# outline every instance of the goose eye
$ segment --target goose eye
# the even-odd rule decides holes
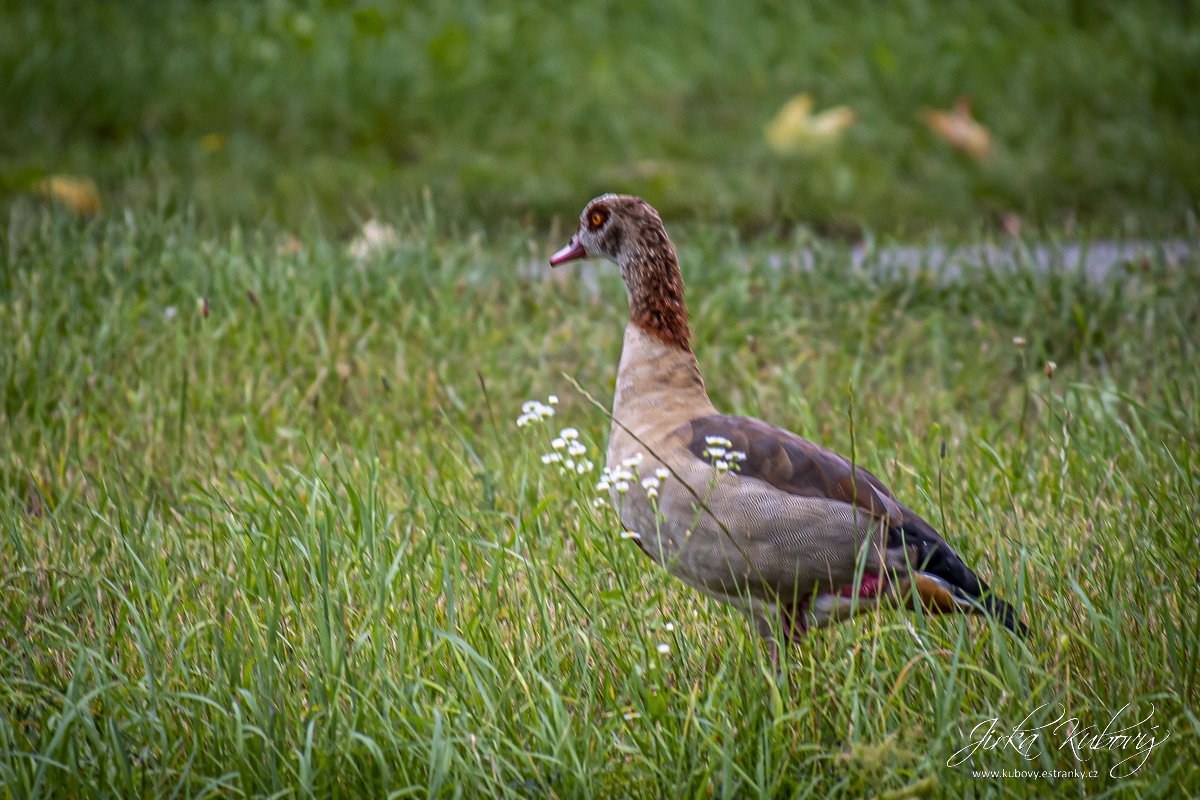
[[[596,230],[601,227],[607,218],[607,214],[602,211],[598,210],[592,212],[589,218],[589,222],[591,230]]]

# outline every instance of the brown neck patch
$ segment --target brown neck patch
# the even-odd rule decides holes
[[[629,294],[631,322],[665,343],[690,352],[688,314],[684,299],[684,287],[676,253],[655,213],[652,218],[645,219],[632,235],[633,241],[625,242],[624,257],[620,266]]]

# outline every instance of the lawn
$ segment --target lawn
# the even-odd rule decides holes
[[[0,800],[49,797],[1171,797],[1200,795],[1200,107],[1200,11],[1194,2],[723,2],[308,2],[0,0]],[[931,523],[1030,624],[1022,640],[984,619],[876,611],[787,648],[779,676],[748,622],[655,569],[595,498],[627,305],[617,270],[594,262],[547,269],[587,198],[610,189],[643,194],[662,211],[682,259],[696,354],[718,408],[767,419],[862,462]],[[804,94],[836,129],[783,149],[767,134],[784,105]],[[1106,253],[1133,239],[1147,252],[1089,276],[1053,256],[1058,245],[1102,241]],[[927,122],[963,97],[989,137],[987,153],[954,146]],[[579,429],[593,472],[565,474],[541,458],[564,426]],[[919,269],[921,247],[1009,253],[1003,264]],[[518,427],[523,403],[555,396],[553,417]],[[374,229],[378,247],[351,242]]]
[[[595,475],[563,475],[540,461],[560,426],[575,426],[599,463],[607,419],[577,388],[609,401],[625,316],[623,290],[615,271],[588,265],[548,275],[541,265],[561,235],[439,235],[432,204],[399,225],[396,246],[358,261],[316,228],[295,239],[239,228],[209,234],[190,217],[136,212],[87,220],[18,200],[0,243],[0,526],[0,795],[29,796],[835,796],[1179,796],[1200,791],[1200,589],[1197,585],[1200,275],[1195,235],[1189,260],[1155,257],[1123,266],[1101,283],[1063,269],[969,270],[956,277],[883,271],[870,253],[857,270],[845,245],[807,237],[745,241],[722,225],[673,226],[688,287],[696,351],[719,408],[764,417],[848,454],[891,482],[900,497],[948,532],[949,540],[1027,619],[1031,634],[1023,642],[980,618],[929,618],[888,610],[812,636],[788,651],[778,680],[747,621],[662,574],[621,533],[610,511],[593,509]],[[1067,716],[1101,728],[1117,717],[1157,740],[1151,751],[1071,748],[1049,727],[1027,759],[1010,745],[961,756],[994,717],[1005,734]],[[982,778],[976,770],[1096,770],[1097,778]],[[518,429],[521,403],[558,395],[555,417]]]
[[[197,212],[205,219],[341,224],[349,218],[402,212],[429,186],[446,220],[489,223],[575,214],[585,199],[611,189],[643,195],[670,219],[731,221],[746,231],[804,223],[841,237],[858,235],[862,227],[911,236],[927,231],[995,229],[1006,212],[1039,224],[1103,223],[1106,233],[1132,222],[1176,230],[1200,198],[1200,9],[1193,0],[892,3],[645,0],[564,4],[547,0],[442,3],[334,0],[71,2],[67,0],[0,0],[0,197],[23,193],[50,173],[82,173],[95,178],[111,204]],[[784,156],[770,150],[763,130],[787,100],[802,92],[812,95],[815,111],[846,105],[858,118],[837,142]],[[991,154],[977,162],[933,135],[921,117],[928,108],[948,109],[963,95],[992,136]]]

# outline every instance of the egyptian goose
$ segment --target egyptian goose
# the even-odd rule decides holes
[[[1011,630],[1026,630],[1009,604],[996,597],[926,521],[900,503],[878,478],[835,453],[761,420],[720,414],[710,400],[689,341],[688,317],[678,259],[657,212],[641,198],[608,194],[590,201],[569,244],[550,257],[551,266],[586,257],[606,258],[618,264],[628,292],[630,315],[618,369],[607,458],[611,495],[622,522],[648,556],[697,590],[741,609],[751,617],[777,665],[776,631],[791,641],[810,628],[821,627],[877,605],[882,598],[911,607],[914,590],[924,606],[935,613],[958,609],[991,614]],[[651,479],[630,481],[632,466]]]

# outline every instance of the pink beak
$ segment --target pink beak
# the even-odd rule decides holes
[[[550,257],[549,264],[553,267],[572,260],[587,258],[588,255],[582,244],[578,240],[578,236],[573,236],[569,243]]]

